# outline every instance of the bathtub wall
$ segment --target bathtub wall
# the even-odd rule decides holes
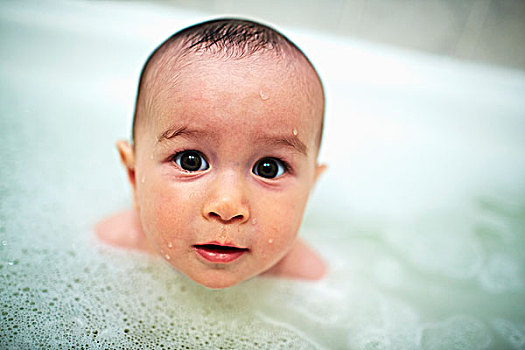
[[[412,0],[334,0],[330,1],[312,0],[301,1],[295,0],[278,1],[206,0],[189,1],[177,0],[169,2],[171,6],[212,14],[238,14],[247,15],[286,27],[293,26],[322,31],[332,34],[419,50],[435,54],[459,58],[472,61],[521,69],[525,68],[525,2],[513,0],[467,0],[455,1],[433,0],[422,1]]]

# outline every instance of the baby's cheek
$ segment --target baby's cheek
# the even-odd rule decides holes
[[[271,211],[271,215],[277,227],[286,228],[286,231],[293,231],[293,228],[298,228],[302,219],[305,201],[300,194],[295,195],[285,196],[267,204]],[[276,206],[275,203],[279,203]]]
[[[290,248],[298,234],[299,229],[302,221],[306,198],[301,191],[298,191],[292,195],[287,196],[277,201],[278,206],[272,205],[271,207],[273,212],[271,216],[275,218],[274,225],[276,232],[273,237],[268,237],[268,244],[273,244],[277,247],[281,247],[282,250],[287,250]]]
[[[301,215],[297,214],[293,207],[293,203],[287,203],[290,205],[277,208],[274,206],[269,206],[268,219],[264,228],[262,228],[262,234],[258,235],[258,244],[262,260],[269,264],[274,264],[286,254],[292,246],[297,236],[301,220]]]
[[[184,216],[184,210],[173,196],[162,193],[158,193],[151,192],[145,204],[141,209],[141,217],[143,226],[146,234],[150,240],[152,240],[155,245],[163,245],[170,241],[177,239],[176,234],[180,232],[179,228],[183,225],[182,221]]]
[[[257,246],[257,252],[253,252],[256,257],[258,273],[260,273],[267,270],[279,262],[290,250],[293,245],[295,235],[284,235],[281,233],[275,233],[277,234],[266,235],[263,240],[262,238]]]

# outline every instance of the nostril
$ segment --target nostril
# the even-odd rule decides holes
[[[231,217],[227,216],[221,215],[215,212],[209,212],[208,215],[210,218],[214,218],[224,222],[235,221],[241,221],[244,219],[244,215],[243,214],[239,214]]]
[[[220,218],[220,215],[214,212],[210,212],[209,215],[211,217]]]

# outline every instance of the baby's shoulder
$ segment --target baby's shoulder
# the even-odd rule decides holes
[[[264,273],[265,275],[278,276],[290,278],[294,278],[308,280],[320,280],[326,273],[327,268],[325,263],[321,256],[316,252],[305,242],[299,239],[297,239],[294,245],[288,254],[283,257],[277,264]]]
[[[146,239],[138,216],[136,210],[132,209],[111,216],[98,223],[95,227],[95,232],[98,238],[105,243],[115,246],[140,250],[149,251],[150,249]]]

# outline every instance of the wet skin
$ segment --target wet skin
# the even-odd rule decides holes
[[[178,71],[173,83],[152,88],[148,105],[142,112],[148,114],[137,133],[134,148],[126,142],[119,142],[118,147],[132,186],[135,202],[135,209],[115,216],[99,224],[96,231],[101,239],[112,244],[145,250],[159,254],[176,268],[198,283],[211,288],[229,287],[262,273],[306,279],[319,279],[325,274],[325,266],[320,257],[297,237],[307,199],[317,178],[324,168],[317,163],[319,121],[322,115],[320,90],[304,63],[294,66],[263,57],[258,59],[226,60],[210,58],[195,61]]]

